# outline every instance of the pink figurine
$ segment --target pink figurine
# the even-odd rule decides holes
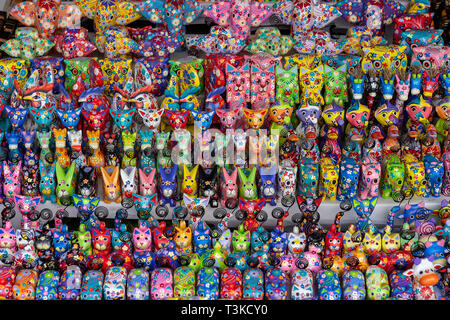
[[[439,282],[440,278],[437,271],[443,267],[439,264],[433,263],[435,257],[431,256],[425,259],[415,258],[413,267],[403,273],[408,276],[413,276],[414,284],[414,292],[416,300],[437,300],[436,292],[434,286]]]

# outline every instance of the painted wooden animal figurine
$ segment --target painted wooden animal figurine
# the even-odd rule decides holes
[[[41,149],[39,157],[40,161],[44,161],[43,162],[47,167],[50,163],[47,161],[46,156],[47,154],[51,154],[50,146],[51,136],[52,135],[51,131],[47,131],[43,130],[42,131],[38,131],[37,134],[38,139]]]
[[[121,201],[121,196],[119,178],[119,166],[112,167],[114,166],[108,166],[106,167],[100,167],[103,179],[104,185],[104,199],[105,203],[109,203],[113,202],[120,203]]]
[[[435,300],[438,298],[436,292],[435,285],[437,285],[440,279],[440,278],[437,272],[442,266],[433,262],[435,257],[431,256],[430,257],[421,259],[422,258],[415,258],[413,267],[404,273],[405,275],[413,277],[415,300]]]
[[[53,128],[53,133],[55,140],[55,148],[56,146],[55,155],[56,157],[58,162],[62,168],[66,168],[70,166],[70,158],[67,151],[66,146],[67,129],[66,128],[60,129]]]
[[[38,159],[37,155],[33,150],[33,145],[36,134],[36,131],[32,130],[22,130],[21,133],[22,141],[24,145],[25,149],[24,156],[24,160],[23,165],[27,167],[32,167],[37,168],[38,164]]]
[[[135,145],[137,133],[125,132],[126,131],[122,132],[122,137],[124,153],[122,160],[122,168],[124,168],[130,166],[136,166],[137,161],[135,151]]]
[[[89,155],[88,162],[89,165],[98,168],[103,167],[105,164],[105,159],[103,154],[101,150],[100,149],[100,130],[93,131],[89,130],[87,130],[88,144],[89,148],[91,148],[91,154]]]
[[[56,162],[51,163],[53,164],[45,165],[44,161],[41,159],[39,160],[40,176],[41,178],[39,187],[43,202],[49,200],[53,203],[56,203],[56,198],[55,191],[56,181],[55,176]]]

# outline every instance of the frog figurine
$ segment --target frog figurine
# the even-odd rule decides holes
[[[405,164],[403,163],[398,155],[391,153],[386,155],[383,159],[383,170],[382,197],[386,199],[393,195],[397,192],[398,193],[402,191],[405,175]]]

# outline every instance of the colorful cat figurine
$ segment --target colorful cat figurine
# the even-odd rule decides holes
[[[84,166],[79,170],[78,185],[78,194],[85,197],[91,197],[96,195],[97,179],[97,174],[95,168],[91,166]]]
[[[51,155],[50,145],[52,132],[51,131],[47,131],[41,130],[43,131],[38,131],[37,134],[38,139],[41,149],[39,157],[39,161],[43,161],[44,165],[48,166],[50,164],[47,160],[46,157],[47,153]]]
[[[137,178],[136,171],[137,173],[136,167],[125,167],[124,169],[120,169],[120,174],[122,182],[122,192],[123,196],[127,198],[131,198],[133,193],[137,193]]]
[[[38,175],[37,164],[36,166],[30,167],[26,166],[22,168],[22,175],[23,179],[22,184],[22,195],[29,196],[36,196],[39,194],[38,179]]]
[[[209,197],[211,207],[217,207],[219,198],[218,190],[218,186],[217,167],[215,166],[212,168],[206,168],[200,167],[199,172],[199,197]]]
[[[337,199],[340,201],[348,200],[351,199],[357,195],[357,189],[360,171],[360,167],[353,158],[344,158],[340,164],[340,174],[338,190]]]
[[[221,192],[221,206],[225,208],[229,208],[232,200],[237,198],[238,193],[237,178],[237,169],[232,170],[231,172],[224,167],[222,167],[221,174],[221,180],[220,184]],[[228,200],[228,205],[226,204]]]
[[[383,161],[384,168],[383,172],[382,195],[383,198],[388,198],[395,193],[401,192],[404,182],[405,166],[398,155],[394,154],[388,154],[384,156]]]
[[[250,101],[250,85],[251,87],[250,78],[250,69],[249,62],[247,62],[240,67],[236,67],[228,63],[227,62],[226,69],[226,76],[227,102],[230,104],[235,101],[239,102],[246,103]]]
[[[19,141],[21,137],[21,136],[19,132],[12,132],[8,133],[8,131],[5,135],[6,139],[8,143],[8,147],[9,151],[8,156],[9,161],[16,161],[20,160],[21,161],[23,160],[23,156],[19,149]]]
[[[378,196],[378,189],[381,177],[381,167],[380,163],[376,162],[363,162],[361,166],[362,178],[360,182],[360,196],[362,200],[369,199],[373,197]]]
[[[352,199],[354,209],[358,216],[358,220],[357,224],[358,228],[361,232],[366,232],[373,223],[370,217],[377,203],[378,197],[376,196],[368,200],[362,200],[357,197]]]
[[[142,221],[133,231],[133,238],[134,252],[133,257],[134,263],[136,267],[143,268],[148,271],[152,271],[156,268],[156,264],[155,255],[152,251],[152,232],[150,228]]]
[[[182,220],[177,224],[175,224],[175,232],[174,239],[177,250],[181,253],[187,255],[191,254],[193,252],[191,243],[192,241],[192,231],[190,227],[191,226],[187,226],[186,221]]]
[[[23,165],[27,167],[37,167],[38,161],[38,157],[36,153],[34,152],[32,147],[33,145],[36,134],[36,131],[32,130],[22,130],[21,133],[22,142],[23,142],[25,148],[25,152],[23,158]]]
[[[193,166],[190,170],[185,164],[182,165],[183,171],[183,179],[181,185],[181,192],[189,196],[196,196],[198,191],[197,176],[197,174],[199,166],[197,165]]]
[[[275,95],[275,70],[274,63],[265,68],[263,65],[258,65],[252,62],[251,67],[251,104],[255,105],[261,102],[268,103],[273,103]]]
[[[12,166],[10,166],[7,161],[3,161],[3,175],[4,179],[3,190],[4,196],[12,201],[13,195],[19,195],[21,190],[21,185],[20,181],[21,175],[21,160],[18,164],[17,163],[12,171]]]
[[[275,70],[276,74],[276,100],[282,103],[285,103],[291,105],[298,104],[300,101],[300,90],[298,78],[298,67],[294,66],[288,70],[286,70],[281,67],[277,66]]]
[[[106,166],[119,166],[121,162],[121,157],[118,150],[119,150],[119,138],[117,134],[115,133],[106,133],[104,134],[105,142],[105,156],[104,154],[105,162]]]
[[[150,172],[152,168],[155,168],[155,158],[153,154],[153,140],[154,132],[150,130],[151,131],[145,131],[141,130],[139,131],[139,135],[141,142],[141,155],[139,164],[140,168],[145,170],[146,174]]]
[[[71,151],[71,155],[72,161],[74,161],[76,165],[76,167],[78,171],[83,167],[87,165],[87,160],[85,156],[82,151],[82,145],[83,139],[82,134],[82,130],[69,130],[67,134]]]
[[[139,190],[140,194],[144,196],[148,196],[157,192],[156,168],[153,168],[150,172],[149,174],[146,174],[143,169],[139,169]]]
[[[324,84],[324,75],[323,64],[313,69],[310,69],[302,67],[300,69],[300,83],[302,91],[301,102],[301,106],[312,105],[318,105],[320,106],[324,104],[324,100],[321,94],[322,89]]]
[[[325,93],[324,95],[325,99],[325,103],[328,105],[334,102],[342,107],[348,100],[347,83],[347,67],[345,64],[335,69],[324,65],[324,75],[325,79],[324,81]]]
[[[87,130],[86,133],[87,133],[88,141],[87,143],[89,148],[91,149],[91,154],[89,155],[88,162],[89,165],[94,167],[97,168],[103,167],[105,164],[105,158],[101,150],[100,149],[100,130],[90,131],[92,130]]]
[[[255,200],[258,198],[257,187],[255,182],[256,174],[256,167],[252,167],[254,168],[247,174],[245,173],[245,169],[237,168],[238,172],[241,183],[239,191],[239,196],[247,200]]]
[[[132,133],[123,131],[122,134],[122,138],[124,154],[122,158],[122,162],[121,167],[123,168],[132,166],[136,166],[137,161],[135,153],[135,145],[137,134],[136,132]]]

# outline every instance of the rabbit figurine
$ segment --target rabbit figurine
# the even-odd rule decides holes
[[[152,169],[150,173],[148,174],[145,173],[144,169],[139,169],[139,176],[140,184],[139,186],[140,190],[139,190],[141,195],[145,196],[149,196],[157,192],[157,181],[155,176],[156,174],[156,168]]]
[[[257,189],[255,181],[256,171],[256,167],[253,167],[253,168],[248,175],[241,168],[238,168],[238,172],[241,182],[240,193],[240,197],[245,199],[248,200],[256,200],[258,197]]]
[[[9,166],[5,160],[3,163],[3,173],[4,177],[3,192],[5,196],[11,200],[14,195],[19,195],[21,188],[20,178],[21,160],[12,170],[12,166]]]
[[[119,179],[119,166],[108,166],[106,167],[101,167],[101,171],[103,179],[104,191],[104,202],[109,203],[113,202],[120,203],[121,201],[121,197]]]
[[[103,154],[100,149],[100,131],[98,130],[95,131],[87,130],[88,141],[88,145],[92,152],[88,159],[88,163],[89,165],[97,168],[102,167],[105,165],[105,159]]]

